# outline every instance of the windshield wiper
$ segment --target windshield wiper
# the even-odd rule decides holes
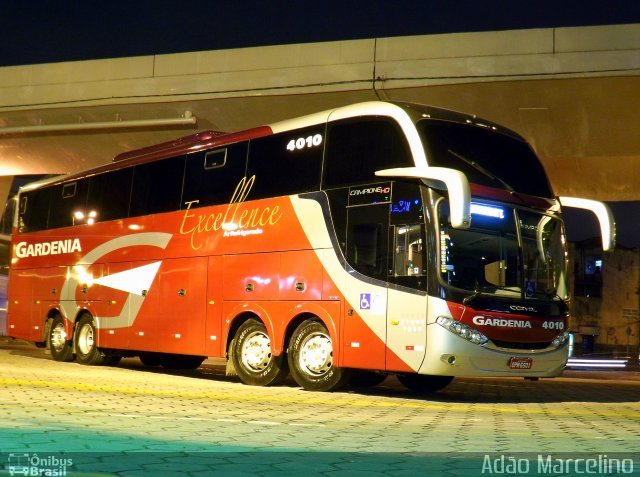
[[[462,155],[455,151],[448,149],[447,152],[469,165],[484,175],[492,180],[499,182],[506,190],[513,194],[516,193],[515,189],[509,184],[502,179],[491,172],[476,162]]]
[[[479,296],[484,295],[493,295],[495,290],[501,290],[518,293],[518,294],[522,295],[522,290],[518,287],[510,287],[490,284],[488,285],[481,285],[476,281],[475,289],[473,294],[468,296],[463,299],[463,304],[467,304],[472,301]]]

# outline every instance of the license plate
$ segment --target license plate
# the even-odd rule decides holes
[[[509,366],[511,369],[515,369],[528,370],[532,368],[533,358],[513,357],[509,361]]]

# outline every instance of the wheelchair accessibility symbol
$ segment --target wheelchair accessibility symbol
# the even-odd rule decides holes
[[[360,309],[363,310],[367,310],[371,309],[371,294],[369,293],[361,293],[360,296]]]

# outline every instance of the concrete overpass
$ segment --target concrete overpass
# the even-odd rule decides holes
[[[379,98],[414,101],[468,112],[505,125],[523,134],[539,153],[558,195],[575,195],[610,201],[640,200],[640,68],[640,23],[581,27],[546,28],[377,38],[243,48],[4,67],[0,68],[0,195],[5,196],[13,175],[73,172],[106,163],[120,152],[208,129],[232,131],[349,103]]]

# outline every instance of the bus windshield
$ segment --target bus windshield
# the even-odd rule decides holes
[[[526,298],[566,299],[568,293],[566,271],[566,245],[561,221],[548,215],[501,205],[471,202],[472,224],[468,230],[455,229],[450,225],[447,201],[442,201],[439,210],[440,236],[440,274],[445,284],[449,286],[475,292]]]
[[[485,186],[516,191],[533,196],[551,198],[555,198],[542,165],[529,145],[516,137],[498,132],[490,128],[430,119],[418,121],[417,126],[426,152],[428,164],[432,166],[445,167],[462,171],[471,182]]]

